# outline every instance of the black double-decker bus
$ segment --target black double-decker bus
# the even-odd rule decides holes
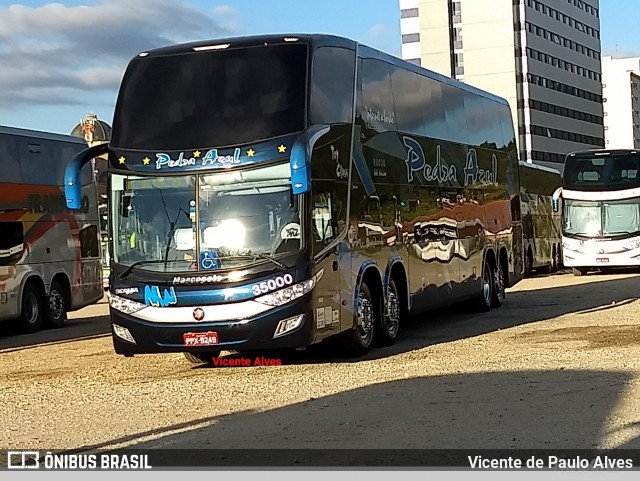
[[[84,160],[107,152],[109,160],[110,305],[115,351],[123,355],[184,351],[192,362],[207,362],[224,350],[240,351],[307,346],[338,335],[347,354],[362,355],[374,346],[394,343],[406,314],[472,299],[481,311],[502,305],[505,287],[519,281],[523,271],[518,166],[514,130],[507,101],[344,38],[324,35],[269,35],[176,45],[139,54],[130,62],[119,91],[111,141],[73,159],[67,172],[68,205],[77,206],[74,180]]]

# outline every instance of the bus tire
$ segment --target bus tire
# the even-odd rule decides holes
[[[525,257],[525,266],[524,275],[528,277],[532,274],[533,268],[533,257],[531,248],[528,248]]]
[[[493,287],[491,291],[491,295],[490,304],[492,308],[500,308],[502,305],[502,301],[506,298],[505,283],[505,279],[501,264],[498,257],[495,266],[490,265],[490,269],[492,270],[492,277]]]
[[[390,278],[386,296],[384,312],[380,317],[380,321],[376,323],[374,330],[374,344],[378,346],[390,346],[394,344],[398,336],[402,311],[398,289],[394,280]]]
[[[21,329],[28,333],[34,333],[40,330],[42,326],[43,316],[43,305],[42,294],[35,284],[28,282],[25,286],[22,295],[21,308],[21,312],[19,320]]]
[[[559,271],[563,266],[562,246],[563,245],[559,244],[556,247],[556,266]]]
[[[478,312],[487,312],[493,307],[499,307],[501,304],[501,300],[496,292],[496,271],[500,272],[497,268],[495,270],[486,256],[483,265],[483,270],[481,282],[481,291],[476,300],[476,304]]]
[[[45,311],[45,322],[48,328],[60,328],[66,323],[67,317],[67,297],[64,289],[58,281],[53,281],[51,286]]]
[[[187,352],[183,353],[185,357],[190,363],[195,364],[213,364],[213,359],[219,357],[221,351],[209,351],[211,352],[189,353]]]
[[[358,357],[366,355],[370,350],[373,340],[376,322],[381,317],[380,298],[376,304],[373,300],[370,289],[364,281],[359,288],[358,298],[356,306],[355,321],[355,326],[344,335],[342,339],[342,351],[348,356]]]

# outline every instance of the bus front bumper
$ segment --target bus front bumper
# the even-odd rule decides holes
[[[312,318],[307,296],[248,319],[210,322],[154,322],[140,319],[111,308],[112,334],[115,352],[127,356],[136,354],[155,353],[188,352],[194,353],[218,351],[247,351],[302,347],[312,344],[314,338]]]

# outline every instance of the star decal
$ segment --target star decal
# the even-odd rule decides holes
[[[253,157],[255,155],[255,151],[253,149],[249,149],[247,152],[248,157]]]
[[[150,161],[150,158],[148,157],[146,157],[142,159],[143,164],[145,165],[149,165]]]
[[[122,156],[118,159],[119,163],[120,164],[124,164],[126,159],[124,156]]]
[[[279,147],[278,145],[278,151],[279,153],[283,153],[286,152],[286,145],[285,147],[282,143]]]
[[[198,150],[197,150],[193,152],[193,157],[195,158],[199,158],[201,154],[202,153]]]

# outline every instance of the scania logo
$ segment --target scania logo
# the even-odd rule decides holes
[[[201,308],[195,308],[193,312],[193,316],[196,321],[201,321],[204,319],[205,315],[204,310]]]

